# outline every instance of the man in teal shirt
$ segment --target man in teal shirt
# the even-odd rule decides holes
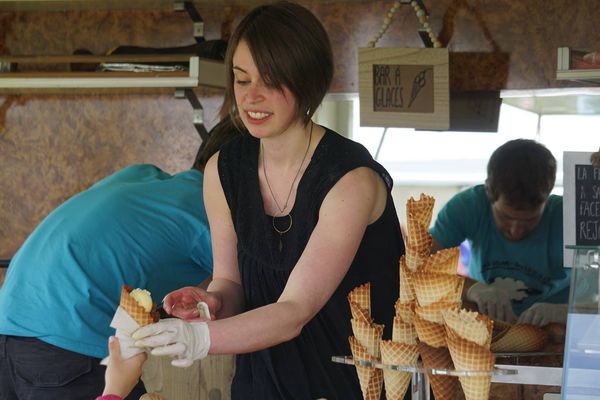
[[[555,182],[556,170],[556,161],[551,152],[542,145],[532,140],[519,139],[506,142],[493,153],[488,163],[486,183],[468,189],[454,196],[441,210],[431,231],[434,241],[433,250],[457,246],[467,239],[471,249],[471,258],[468,266],[469,276],[473,281],[466,292],[466,299],[477,304],[479,311],[497,319],[512,322],[518,321],[542,325],[551,322],[565,322],[570,279],[570,271],[563,267],[562,197],[550,194]]]
[[[0,367],[0,399],[40,398],[91,399],[103,391],[105,367],[99,365],[99,360],[107,355],[107,340],[115,331],[109,325],[119,302],[122,284],[149,290],[155,302],[160,302],[167,293],[183,286],[199,284],[212,274],[212,257],[209,227],[203,201],[203,167],[207,159],[225,141],[239,133],[226,119],[212,130],[211,136],[199,151],[192,169],[171,175],[150,164],[133,165],[118,171],[71,198],[53,211],[37,226],[12,259],[0,295]],[[136,399],[146,391],[140,382],[129,398]]]

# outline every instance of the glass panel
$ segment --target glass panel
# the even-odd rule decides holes
[[[599,300],[600,264],[600,247],[588,246],[567,246],[567,248],[575,250],[568,315],[562,395],[562,400],[585,400],[598,399],[600,395],[600,304]]]

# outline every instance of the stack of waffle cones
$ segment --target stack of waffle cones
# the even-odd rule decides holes
[[[459,378],[466,400],[481,400],[488,399],[491,383],[491,374],[487,373],[493,369],[495,361],[494,354],[490,351],[493,323],[487,316],[464,310],[454,309],[443,312],[447,335],[447,341],[450,354],[456,370],[461,371],[479,371],[483,374],[478,375],[460,376]]]
[[[443,312],[460,308],[462,289],[465,279],[456,274],[459,256],[458,248],[445,249],[431,255],[413,275],[414,289],[417,302],[414,321],[419,340],[418,347],[424,368],[453,369],[454,367],[448,348],[445,328],[443,318]],[[429,374],[432,389],[437,400],[455,399],[458,388],[458,381],[455,377]]]
[[[458,247],[442,250],[431,255],[432,239],[428,231],[432,216],[434,201],[433,197],[421,194],[419,200],[409,199],[407,203],[407,223],[406,254],[399,260],[400,292],[396,303],[391,340],[381,340],[383,326],[374,323],[371,316],[370,287],[368,283],[353,289],[348,296],[352,317],[351,323],[354,335],[349,340],[353,356],[358,362],[356,367],[364,399],[380,399],[381,385],[384,380],[387,400],[403,399],[411,379],[411,373],[387,368],[379,369],[361,365],[360,361],[380,362],[386,365],[415,366],[420,354],[424,368],[490,371],[494,365],[494,357],[490,350],[492,322],[486,317],[460,310],[464,278],[456,274],[460,255]],[[467,400],[487,399],[491,378],[490,373],[459,378]],[[428,374],[436,400],[455,400],[459,386],[459,380],[454,376]]]
[[[379,362],[380,356],[380,345],[384,326],[375,323],[371,317],[370,287],[370,283],[366,283],[353,289],[348,295],[348,300],[352,316],[351,323],[354,336],[349,337],[349,342],[353,358],[358,362],[356,368],[364,400],[379,400],[381,395],[383,380],[383,372],[381,369],[360,365],[360,361],[375,362]]]
[[[400,272],[400,286],[399,297],[395,306],[396,313],[393,323],[392,340],[382,340],[381,345],[381,362],[386,365],[416,366],[418,360],[417,335],[414,323],[416,300],[412,275],[425,261],[429,255],[432,243],[432,239],[428,232],[428,227],[431,221],[434,201],[433,197],[422,194],[418,201],[411,198],[407,203],[408,225],[408,236],[406,246],[406,255],[401,257],[399,264]],[[384,375],[386,398],[390,400],[403,399],[411,380],[411,373],[384,368]]]
[[[147,312],[144,308],[140,306],[137,302],[130,294],[133,289],[127,285],[123,285],[121,292],[120,305],[140,326],[144,326],[159,321],[159,314],[156,308],[156,304],[153,304],[151,311]]]
[[[420,265],[426,260],[430,253],[432,244],[432,239],[428,231],[429,226],[431,222],[435,200],[433,197],[421,194],[419,200],[415,200],[411,197],[406,203],[407,225],[408,229],[406,243],[406,262],[410,271],[415,272],[419,269]]]
[[[414,312],[412,323],[418,336],[417,348],[425,368],[450,369],[454,368],[446,342],[446,334],[442,314],[445,310],[459,308],[464,279],[456,274],[459,258],[459,248],[448,249],[431,254],[432,239],[428,231],[433,210],[434,199],[421,193],[420,200],[409,199],[406,206],[407,214],[407,229],[406,260],[400,260],[400,302],[406,302],[413,296]],[[454,399],[459,384],[455,377],[429,374],[432,389],[437,400]],[[408,291],[402,292],[407,286],[411,286]]]
[[[416,366],[418,357],[416,331],[413,323],[414,315],[414,301],[404,303],[399,298],[395,305],[396,312],[393,323],[392,336],[392,340],[382,340],[380,347],[381,353],[381,362],[385,365]],[[408,372],[399,371],[384,367],[383,372],[385,387],[386,399],[391,400],[398,400],[403,399],[411,380],[412,374]]]

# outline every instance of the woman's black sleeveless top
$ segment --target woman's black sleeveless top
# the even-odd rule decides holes
[[[384,338],[390,339],[395,303],[399,296],[399,258],[405,252],[398,219],[391,195],[392,180],[386,170],[372,158],[365,147],[327,129],[299,182],[294,206],[292,210],[293,224],[291,229],[281,237],[282,247],[280,252],[280,236],[273,228],[271,216],[265,214],[258,179],[259,140],[247,135],[231,142],[221,150],[218,163],[219,176],[231,213],[238,242],[238,259],[246,309],[251,310],[277,301],[318,220],[321,203],[336,182],[348,172],[359,167],[368,167],[378,172],[384,180],[388,189],[387,205],[381,217],[367,228],[357,253],[347,274],[331,298],[321,310],[303,329],[300,335],[294,339],[264,350],[237,356],[235,374],[232,386],[233,399],[343,399],[362,399],[355,367],[332,362],[331,356],[351,355],[348,340],[352,333],[347,295],[354,287],[367,282],[371,283],[372,316],[377,324],[385,324]],[[281,226],[285,227],[289,222],[280,220]]]

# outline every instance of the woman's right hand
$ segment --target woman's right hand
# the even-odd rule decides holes
[[[221,307],[220,299],[215,295],[197,287],[186,287],[176,290],[168,294],[163,301],[163,307],[167,313],[184,320],[191,321],[206,321],[210,319],[214,319]],[[211,318],[201,316],[198,309],[198,303],[204,302],[208,307]]]

